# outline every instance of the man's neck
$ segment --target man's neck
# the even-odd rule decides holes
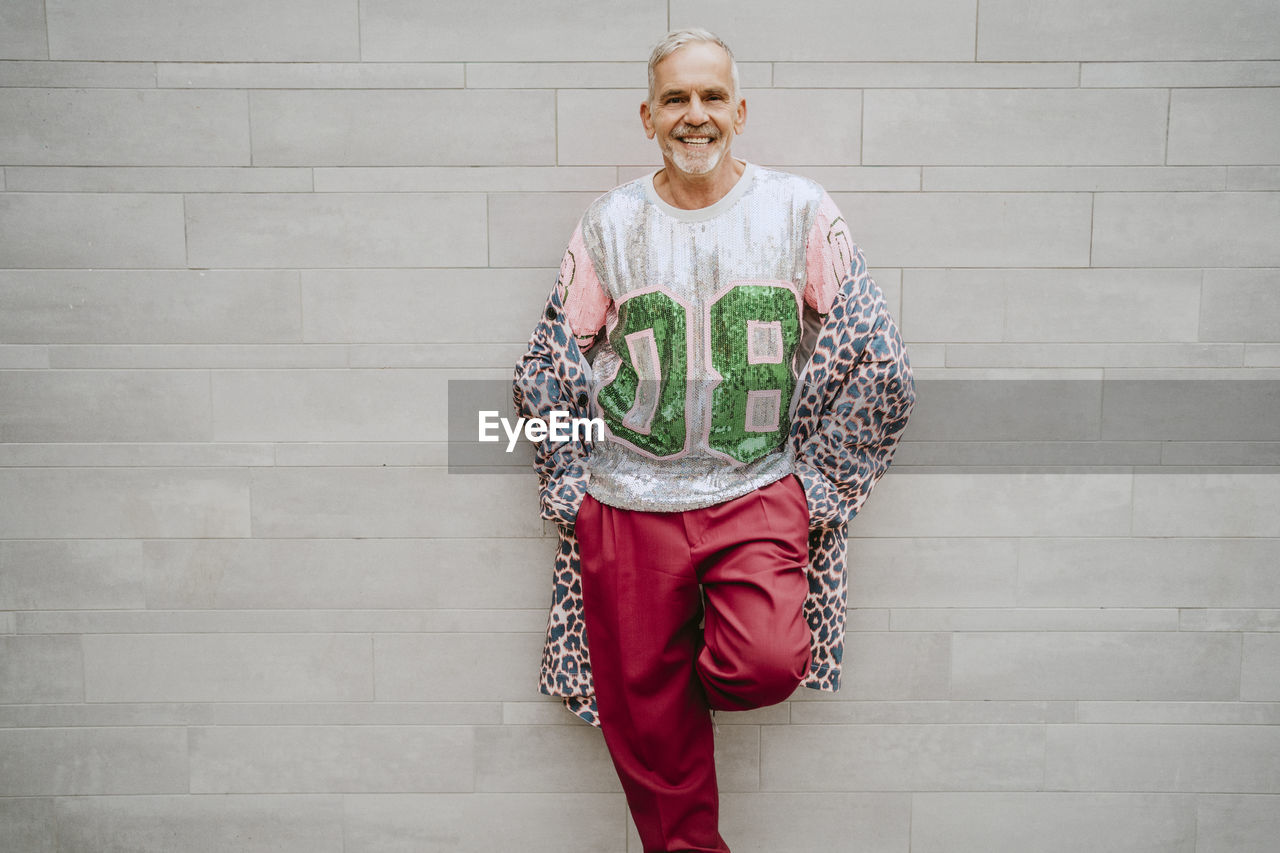
[[[745,171],[746,163],[729,156],[711,174],[699,176],[683,174],[669,163],[653,177],[654,190],[662,200],[679,209],[695,210],[711,206],[729,193]]]

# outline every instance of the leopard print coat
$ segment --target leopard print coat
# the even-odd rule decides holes
[[[788,450],[807,497],[810,513],[808,592],[803,611],[811,631],[812,664],[804,686],[833,692],[839,689],[846,607],[846,528],[889,465],[916,397],[907,352],[880,290],[869,275],[862,252],[855,245],[851,270],[822,325],[801,382],[803,386],[791,422]],[[554,584],[538,685],[542,693],[561,697],[569,711],[599,727],[584,619],[578,544],[572,528],[589,480],[590,445],[586,442],[547,441],[535,446],[535,469],[539,478],[541,517],[555,522],[559,543],[554,564]],[[518,416],[548,418],[553,411],[568,412],[569,417],[590,417],[590,372],[564,315],[558,288],[554,288],[514,377],[515,408]]]

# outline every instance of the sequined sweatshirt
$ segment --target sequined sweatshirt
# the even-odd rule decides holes
[[[824,316],[850,267],[850,240],[846,224],[830,197],[812,180],[748,163],[732,190],[710,207],[687,211],[668,204],[655,191],[652,173],[596,198],[581,219],[565,253],[557,284],[574,337],[591,359],[591,410],[607,425],[606,440],[592,450],[588,491],[601,503],[634,510],[675,511],[705,507],[738,497],[794,472],[785,446],[808,345],[804,342],[806,312]]]

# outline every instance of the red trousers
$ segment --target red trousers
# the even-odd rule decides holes
[[[710,709],[746,710],[786,700],[809,671],[811,634],[801,612],[807,591],[808,513],[803,489],[795,477],[789,476],[747,495],[705,509],[668,513],[628,511],[604,505],[587,496],[578,513],[575,530],[580,545],[585,618],[600,724],[645,851],[729,852],[718,830],[718,799]]]

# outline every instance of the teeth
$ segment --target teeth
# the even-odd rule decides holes
[[[708,138],[684,138],[681,140],[687,144],[709,144],[711,140]]]

